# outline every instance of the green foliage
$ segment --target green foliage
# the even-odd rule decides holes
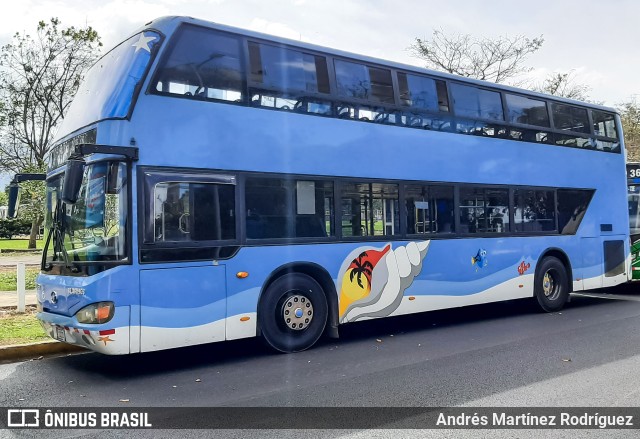
[[[0,251],[3,255],[6,252],[18,251],[27,250],[28,248],[29,240],[27,239],[14,238],[10,239],[6,238],[2,238],[0,241]],[[44,237],[41,236],[39,240],[36,241],[37,249],[43,250],[44,244]]]
[[[6,238],[10,239],[14,236],[19,235],[29,235],[31,230],[32,224],[30,220],[20,219],[0,219],[0,238]]]
[[[70,27],[62,29],[60,19],[52,18],[48,22],[39,21],[35,36],[24,33],[16,33],[11,42],[0,48],[0,169],[18,172],[30,165],[42,166],[50,148],[54,129],[62,119],[80,85],[83,76],[98,56],[101,43],[97,32],[90,27],[80,28]]]
[[[24,344],[46,340],[49,338],[45,333],[35,316],[35,312],[31,310],[24,314],[19,314],[14,312],[10,313],[3,313],[0,317],[0,346],[19,344]]]
[[[16,270],[11,270],[9,271],[0,271],[0,291],[17,291],[17,274]],[[25,275],[25,290],[32,290],[36,288],[36,278],[39,272],[38,270],[34,269],[27,269]]]
[[[44,219],[45,209],[46,185],[44,181],[28,181],[20,183],[20,203],[18,211],[18,218],[28,220],[32,223],[36,222],[38,228]],[[44,164],[30,164],[19,171],[23,173],[45,173],[46,171]]]

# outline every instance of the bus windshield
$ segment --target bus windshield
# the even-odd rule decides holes
[[[87,166],[85,172],[78,200],[74,205],[66,205],[60,200],[63,175],[58,176],[47,183],[46,245],[44,250],[46,263],[63,263],[67,265],[79,262],[95,261],[99,262],[114,261],[122,261],[127,258],[126,245],[126,222],[127,212],[126,179],[127,171],[125,163],[115,161],[111,162],[101,162]]]
[[[160,33],[145,31],[130,38],[114,48],[94,64],[87,74],[74,99],[60,127],[57,138],[61,138],[79,128],[104,119],[117,118],[125,118],[129,112],[136,88],[143,78],[147,68],[161,41]]]

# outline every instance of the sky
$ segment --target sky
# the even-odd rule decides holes
[[[8,43],[16,32],[34,34],[38,21],[58,17],[63,26],[92,27],[99,32],[106,51],[138,28],[155,18],[167,15],[183,15],[407,64],[422,66],[421,60],[413,57],[408,49],[415,38],[429,38],[436,28],[450,34],[470,34],[478,38],[522,35],[529,38],[544,37],[544,43],[541,49],[526,59],[526,65],[531,67],[530,82],[540,84],[550,73],[574,71],[574,80],[589,87],[589,99],[612,107],[640,95],[640,54],[637,47],[640,42],[640,0],[538,0],[533,2],[481,0],[193,0],[15,0],[4,3],[0,21],[0,46]],[[6,184],[7,176],[0,176],[0,188]]]
[[[450,33],[467,33],[477,37],[524,36],[534,38],[542,35],[545,41],[541,49],[526,60],[526,64],[533,69],[530,75],[533,83],[540,83],[551,72],[574,70],[575,81],[590,86],[589,98],[613,107],[640,93],[640,53],[637,46],[640,41],[640,2],[636,0],[538,0],[534,2],[453,0],[146,0],[18,0],[3,4],[3,12],[0,16],[0,44],[8,43],[16,32],[34,32],[38,21],[58,17],[64,26],[91,26],[97,30],[106,49],[112,47],[146,22],[163,15],[184,15],[394,61],[421,66],[421,60],[413,57],[407,49],[415,38],[429,38],[435,28]]]

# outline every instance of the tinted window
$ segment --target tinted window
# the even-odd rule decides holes
[[[268,239],[302,237],[325,237],[333,234],[334,226],[332,220],[333,216],[333,182],[268,178],[248,178],[245,187],[246,219],[246,230],[248,239]]]
[[[547,130],[539,130],[523,128],[511,128],[509,132],[509,137],[514,140],[525,141],[529,142],[542,143],[548,143],[552,140]]]
[[[572,190],[560,189],[557,191],[558,201],[558,218],[559,230],[561,234],[575,234],[585,214],[593,195],[593,191],[587,190]]]
[[[460,188],[460,219],[461,233],[499,233],[509,231],[510,216],[509,215],[509,204],[508,189],[503,189]]]
[[[456,128],[456,132],[466,134],[489,137],[508,138],[507,129],[505,126],[483,121],[473,120],[458,120],[455,125]]]
[[[235,239],[235,186],[205,183],[186,183],[173,182],[156,184],[154,190],[154,207],[155,229],[154,241],[174,242],[179,241],[198,241]]]
[[[515,209],[515,224],[517,232],[554,231],[556,227],[555,220],[555,196],[553,191],[537,190],[529,190],[519,189],[514,191]]]
[[[343,237],[358,236],[378,236],[399,234],[398,186],[390,184],[366,183],[362,184],[356,183],[349,183],[342,186],[342,216],[341,223]]]
[[[402,73],[398,73],[398,81],[401,104],[406,106],[434,111],[448,111],[449,108],[445,82],[426,77]]]
[[[579,132],[586,133],[590,133],[590,130],[587,113],[586,109],[569,105],[554,103],[552,103],[552,111],[554,124],[556,129]]]
[[[406,187],[406,195],[405,202],[407,217],[407,234],[414,234],[445,233],[450,233],[454,231],[454,212],[453,187],[449,186],[432,186],[410,185]]]
[[[338,94],[345,97],[371,100],[372,101],[383,103],[394,103],[393,87],[390,71],[359,64],[338,60],[334,60],[335,65]]]
[[[500,93],[454,83],[451,83],[450,86],[455,114],[461,116],[472,118],[479,118],[503,120],[504,118]]]
[[[608,137],[613,138],[618,138],[615,123],[615,119],[614,114],[593,110],[592,113],[594,132],[595,135]]]
[[[251,81],[281,90],[295,90],[319,93],[329,93],[328,75],[325,58],[303,53],[299,51],[250,42],[249,48],[251,71]]]
[[[241,61],[240,41],[232,36],[220,34],[213,31],[197,27],[185,26],[177,35],[168,54],[164,58],[156,74],[155,81],[155,89],[160,92],[178,95],[234,101],[242,99],[243,82],[244,74]]]
[[[508,110],[508,122],[548,127],[550,126],[546,102],[521,96],[509,94],[505,94]]]

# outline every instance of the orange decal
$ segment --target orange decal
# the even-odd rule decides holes
[[[390,245],[386,245],[381,251],[371,249],[361,252],[351,263],[344,274],[340,294],[340,307],[339,314],[342,315],[350,304],[369,295],[371,291],[371,279],[374,268],[382,258],[390,249]]]
[[[98,336],[98,341],[100,341],[104,342],[105,347],[106,346],[108,341],[109,342],[116,341],[111,339],[110,338],[107,334],[107,336],[99,337]]]
[[[519,275],[523,275],[530,267],[530,263],[526,263],[523,261],[517,268]]]

